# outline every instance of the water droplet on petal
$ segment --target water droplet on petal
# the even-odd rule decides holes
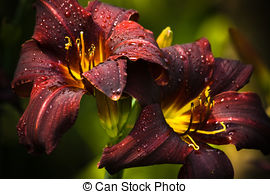
[[[182,55],[180,55],[180,59],[185,60],[186,60],[186,57]]]
[[[71,13],[68,11],[66,11],[64,15],[66,16],[64,17],[68,17],[67,18],[71,16]]]

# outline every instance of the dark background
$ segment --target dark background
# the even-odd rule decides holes
[[[34,0],[0,0],[0,7],[0,178],[103,178],[105,170],[98,170],[96,166],[107,140],[107,136],[99,124],[94,98],[87,96],[83,97],[79,114],[76,123],[61,140],[55,151],[50,155],[29,155],[24,147],[18,144],[18,139],[16,133],[16,125],[28,102],[28,99],[17,98],[10,89],[10,85],[19,57],[20,45],[32,37],[35,20],[35,11],[32,5]],[[267,113],[270,114],[270,75],[269,71],[270,61],[269,47],[270,43],[270,13],[266,1],[258,0],[207,0],[106,0],[105,2],[122,7],[136,9],[140,14],[140,22],[144,27],[153,31],[156,37],[165,27],[170,26],[175,34],[173,44],[192,42],[201,37],[209,38],[215,56],[238,59],[254,65],[255,70],[250,84],[242,90],[249,91],[254,91],[260,94]],[[270,167],[269,158],[262,155],[259,151],[249,150],[236,151],[231,145],[219,147],[225,151],[232,161],[235,172],[235,178],[270,178]],[[154,166],[129,169],[124,172],[124,178],[176,178],[181,165],[158,165]],[[79,2],[85,6],[88,1],[82,0]],[[228,33],[230,28],[232,33]]]

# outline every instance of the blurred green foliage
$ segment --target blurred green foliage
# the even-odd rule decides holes
[[[155,38],[167,26],[171,27],[174,34],[173,44],[192,42],[201,37],[209,38],[215,56],[239,59],[227,30],[231,27],[237,27],[247,38],[258,53],[259,61],[263,61],[265,71],[269,71],[270,63],[269,56],[269,31],[268,27],[270,18],[265,1],[259,0],[255,2],[251,0],[227,1],[213,0],[123,0],[103,0],[103,2],[126,8],[137,9],[140,14],[140,24],[154,32]],[[104,169],[97,169],[96,165],[100,158],[103,149],[109,140],[99,121],[94,97],[84,96],[82,100],[78,118],[74,126],[64,135],[55,151],[50,155],[29,155],[24,147],[18,144],[18,139],[16,133],[16,125],[22,113],[14,104],[4,100],[0,100],[0,178],[104,178]],[[0,70],[5,76],[8,83],[12,80],[19,56],[20,44],[32,37],[35,20],[35,12],[32,6],[33,0],[20,0],[6,1],[0,0]],[[233,162],[236,178],[270,177],[269,172],[252,164],[253,160],[263,160],[268,159],[257,151],[244,151],[236,152],[233,146],[221,147],[229,156]],[[153,166],[128,169],[124,171],[124,178],[176,178],[181,165],[166,165]],[[269,83],[270,77],[266,75],[260,82],[256,81],[260,74],[256,74],[249,86],[244,89],[259,92],[264,101],[265,107],[269,106],[269,89],[262,92],[259,83]],[[21,108],[27,107],[28,99],[20,99]],[[78,0],[82,5],[87,6],[87,0]],[[9,84],[1,84],[1,93],[4,87],[9,88]]]

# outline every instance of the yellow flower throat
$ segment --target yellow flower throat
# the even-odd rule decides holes
[[[80,37],[76,39],[76,45],[78,54],[79,52],[80,62],[79,67],[79,71],[77,70],[72,69],[68,63],[68,68],[69,72],[74,79],[76,80],[80,80],[82,79],[81,74],[92,69],[94,67],[103,62],[105,58],[104,47],[103,43],[102,36],[99,36],[98,47],[98,51],[94,44],[91,44],[89,50],[88,48],[86,52],[86,48],[84,38],[84,33],[82,30],[80,33]],[[70,37],[66,36],[65,38],[67,42],[66,44],[65,42],[65,49],[67,50],[67,54],[73,45]]]
[[[211,88],[208,86],[200,95],[188,103],[180,109],[176,109],[175,103],[172,103],[167,109],[163,108],[163,112],[165,117],[166,122],[172,127],[175,132],[179,134],[181,139],[196,150],[199,150],[199,147],[190,135],[196,133],[201,134],[212,135],[226,131],[226,125],[222,122],[218,122],[222,128],[210,131],[202,130],[207,121],[215,102],[211,98],[209,93]]]

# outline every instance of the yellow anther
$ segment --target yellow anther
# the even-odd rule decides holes
[[[163,48],[171,46],[173,38],[173,33],[170,27],[168,27],[164,29],[158,37],[157,40],[157,42],[160,48]]]
[[[78,51],[80,51],[80,39],[78,37],[76,40],[76,43]]]
[[[210,95],[210,86],[207,86],[205,90],[205,95],[207,99]]]
[[[89,60],[90,63],[89,68],[90,71],[95,65],[94,60],[95,50],[96,48],[94,44],[91,44],[91,46],[88,50]]]
[[[94,44],[91,44],[91,47],[88,49],[89,57],[93,57],[95,52],[96,47],[95,46]]]
[[[69,47],[72,47],[72,43],[70,37],[66,36],[65,35],[65,39],[67,39],[67,43],[65,45],[65,49],[68,50],[69,50]]]

